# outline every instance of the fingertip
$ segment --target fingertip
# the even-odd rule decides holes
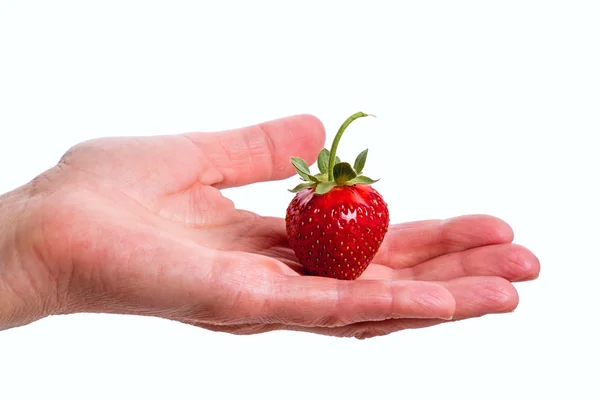
[[[505,313],[514,311],[517,307],[519,302],[519,296],[515,287],[506,279],[498,277],[489,277],[481,279],[475,290],[475,295],[481,302],[488,313]]]
[[[308,165],[312,165],[317,159],[320,150],[324,147],[326,135],[324,126],[320,119],[311,114],[299,114],[277,119],[259,124],[259,128],[265,133],[271,147],[270,151],[272,155],[274,169],[272,179],[280,179],[292,176],[296,172],[290,161],[290,157],[299,157],[305,160]]]
[[[505,261],[509,270],[507,274],[512,278],[511,280],[515,282],[534,280],[539,276],[540,270],[540,261],[536,255],[524,246],[517,244],[510,244],[510,250],[505,257]]]
[[[538,278],[540,274],[541,268],[541,264],[539,258],[532,251],[527,248],[523,246],[519,245],[523,250],[526,255],[525,260],[523,267],[525,272],[526,272],[527,280],[534,280]]]
[[[302,130],[313,133],[313,139],[319,143],[320,147],[324,144],[326,135],[324,123],[316,116],[312,114],[306,113],[304,114],[298,114],[291,117],[290,118],[301,126]]]
[[[494,236],[498,242],[503,243],[511,243],[514,239],[514,231],[508,222],[500,218],[493,216],[488,216],[490,225],[490,230],[494,231]]]
[[[317,116],[310,114],[300,114],[293,117],[291,121],[294,125],[294,132],[299,132],[301,137],[297,137],[302,140],[303,143],[299,143],[298,150],[302,153],[299,157],[303,157],[308,164],[311,165],[317,160],[320,150],[325,146],[326,134],[325,128],[323,123]]]
[[[457,302],[457,308],[453,319],[461,319],[479,317],[488,314],[495,314],[508,313],[514,311],[517,307],[519,303],[519,296],[515,288],[508,280],[498,277],[475,276],[471,277],[458,278],[444,283],[444,286],[448,288],[453,294]]]
[[[519,296],[517,290],[509,281],[503,280],[494,287],[490,287],[489,290],[490,298],[492,302],[497,304],[497,312],[500,313],[512,312],[516,309],[519,303]]]
[[[511,226],[504,220],[491,215],[481,214],[474,214],[472,215],[465,215],[448,219],[444,223],[444,240],[451,243],[461,243],[475,240],[487,244],[501,244],[513,242],[514,236],[514,232]]]

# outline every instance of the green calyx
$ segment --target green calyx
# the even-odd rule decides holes
[[[325,148],[320,151],[317,162],[319,173],[312,175],[306,161],[298,157],[292,157],[291,161],[297,172],[303,182],[288,191],[295,192],[311,187],[314,188],[316,194],[324,194],[328,192],[336,186],[350,186],[358,184],[372,184],[378,181],[362,175],[368,153],[368,149],[361,152],[356,158],[353,165],[346,162],[341,162],[340,158],[336,156],[337,149],[341,138],[347,127],[355,120],[359,118],[373,115],[361,112],[357,112],[344,121],[333,140],[331,151]]]

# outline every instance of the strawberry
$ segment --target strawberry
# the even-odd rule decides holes
[[[368,148],[358,155],[353,166],[346,162],[342,162],[336,155],[337,148],[342,135],[353,120],[370,115],[360,112],[352,115],[341,125],[332,143],[331,150],[322,149],[318,157],[319,174],[312,175],[306,161],[297,157],[292,157],[291,161],[303,182],[290,191],[296,194],[288,206],[286,214],[286,229],[289,243],[300,263],[305,274],[348,280],[356,279],[361,275],[374,258],[388,230],[389,216],[387,205],[381,196],[371,185],[377,181],[362,174],[367,156]]]

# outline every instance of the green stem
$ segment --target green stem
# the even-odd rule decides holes
[[[362,112],[357,112],[349,117],[341,126],[338,131],[334,138],[330,152],[329,166],[328,171],[328,181],[334,181],[333,171],[337,149],[340,140],[344,132],[349,125],[355,120],[359,118],[373,115]]]

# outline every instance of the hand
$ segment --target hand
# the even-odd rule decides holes
[[[447,321],[511,311],[518,305],[518,295],[510,282],[534,279],[539,273],[539,262],[529,250],[511,243],[514,233],[506,223],[490,216],[465,216],[443,221],[433,220],[392,226],[373,264],[355,282],[299,275],[299,265],[287,243],[283,220],[236,209],[233,203],[221,194],[220,189],[289,177],[295,172],[288,158],[293,155],[314,162],[325,141],[324,128],[318,119],[306,115],[286,118],[232,131],[151,137],[107,138],[83,142],[67,152],[56,166],[19,189],[0,198],[0,219],[6,227],[0,236],[0,329],[23,325],[52,314],[91,312],[149,315],[183,322],[216,331],[249,334],[281,329],[363,338],[386,334],[403,329],[425,327]]]

